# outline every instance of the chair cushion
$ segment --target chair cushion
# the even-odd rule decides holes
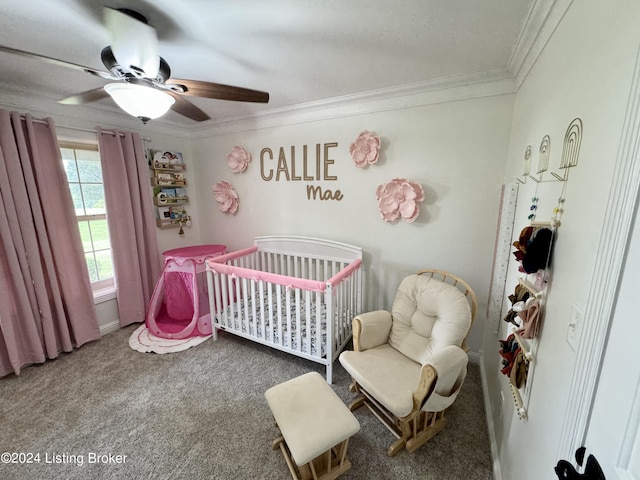
[[[359,422],[318,372],[310,372],[270,388],[264,394],[268,404],[295,461],[300,467],[356,433],[360,430]]]
[[[457,287],[425,275],[414,274],[404,278],[399,287],[392,308],[393,322],[389,339],[389,344],[407,357],[424,365],[429,358],[447,345],[461,345],[469,330],[471,323],[471,310],[465,295]]]
[[[403,417],[411,413],[413,406],[413,400],[412,393],[417,387],[420,376],[421,365],[403,355],[388,344],[361,352],[345,351],[339,357],[341,363],[354,380],[397,417]]]

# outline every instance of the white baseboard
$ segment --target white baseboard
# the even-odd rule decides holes
[[[490,449],[493,467],[494,480],[502,480],[501,468],[499,460],[499,454],[494,427],[494,423],[488,390],[488,385],[484,363],[482,361],[482,356],[480,355],[479,362],[481,375],[482,387],[487,427],[490,445]]]
[[[481,365],[482,355],[481,353],[469,351],[468,354],[469,362],[477,365]]]
[[[119,320],[114,320],[99,327],[101,336],[114,332],[120,329],[120,327]]]

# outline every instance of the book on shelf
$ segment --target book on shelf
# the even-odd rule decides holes
[[[164,168],[168,169],[179,168],[183,168],[184,164],[182,154],[179,152],[164,150],[151,150],[151,154],[152,164],[153,168]]]
[[[185,219],[186,219],[188,215],[184,207],[180,206],[171,206],[170,208],[169,206],[170,218],[174,220]]]
[[[170,207],[159,207],[157,208],[158,218],[161,220],[171,220],[171,214]]]
[[[156,206],[162,206],[188,202],[187,192],[186,188],[174,188],[156,187],[153,189],[154,193],[154,202]]]
[[[161,187],[165,187],[186,186],[186,179],[174,179],[160,178],[156,177],[152,179],[152,186]]]

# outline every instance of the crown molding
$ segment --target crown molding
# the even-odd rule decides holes
[[[229,118],[218,121],[210,121],[191,129],[191,138],[197,138],[263,129],[330,119],[381,112],[475,98],[515,93],[515,80],[510,72],[502,70],[446,77],[388,88],[364,92],[263,111],[252,116]]]
[[[506,69],[514,76],[516,83],[516,88],[519,88],[542,52],[574,0],[533,0],[528,13],[517,40],[514,45]]]
[[[93,120],[107,128],[124,128],[137,131],[170,135],[188,138],[200,138],[238,132],[243,132],[309,122],[409,108],[481,97],[509,94],[516,92],[516,84],[513,75],[507,69],[449,76],[430,80],[299,104],[286,107],[269,109],[249,116],[234,117],[204,122],[189,127],[160,118],[144,125],[131,116],[122,114],[117,108],[99,104],[74,106],[70,108],[45,95],[33,92],[27,95],[23,92],[2,91],[0,105],[27,111],[37,116],[52,116],[61,127],[80,128]]]

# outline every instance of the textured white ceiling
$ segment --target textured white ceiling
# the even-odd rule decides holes
[[[445,77],[476,74],[482,72],[504,72],[529,12],[531,0],[237,0],[233,1],[205,0],[114,0],[102,3],[90,0],[0,0],[0,44],[103,70],[99,55],[102,48],[111,42],[103,23],[103,6],[134,9],[145,15],[158,32],[161,54],[169,64],[175,77],[215,82],[268,91],[271,97],[269,104],[261,105],[196,98],[195,103],[217,120],[359,93],[427,82]],[[104,85],[105,81],[77,71],[45,64],[0,52],[0,91],[57,99]],[[186,124],[193,122],[170,112],[169,119]],[[114,108],[108,99],[96,104],[96,108]]]

